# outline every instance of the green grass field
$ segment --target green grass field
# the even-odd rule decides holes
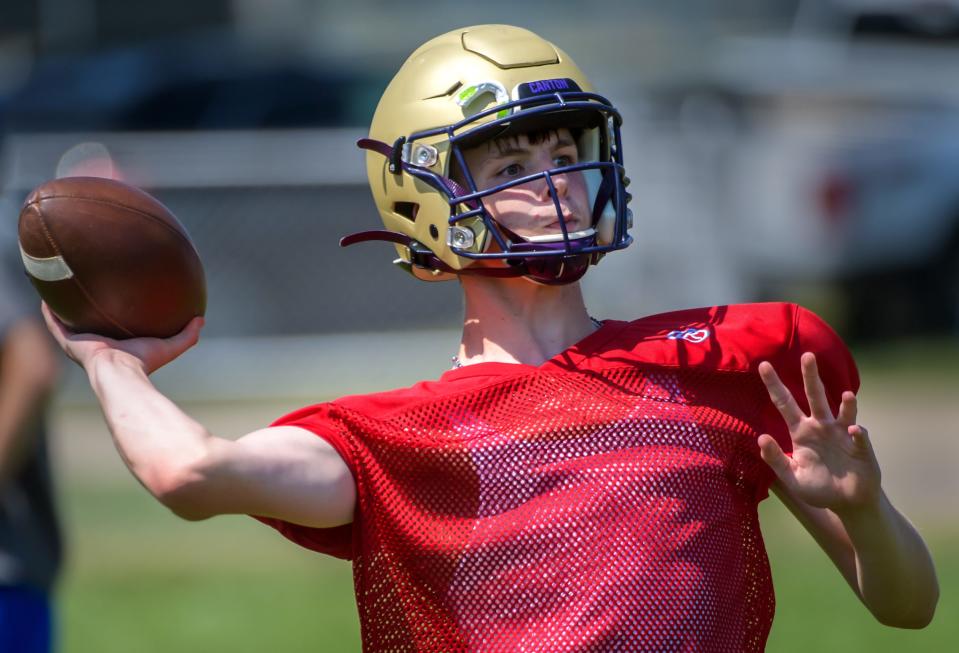
[[[121,486],[87,487],[72,491],[65,505],[74,553],[60,595],[63,651],[82,653],[201,651],[359,651],[359,640],[349,563],[318,556],[288,543],[268,529],[246,517],[225,517],[201,523],[183,523],[153,501],[133,480]]]
[[[302,550],[249,519],[238,517],[193,524],[179,522],[131,482],[120,487],[83,488],[72,492],[66,506],[75,554],[61,593],[62,642],[65,653],[168,653],[172,651],[209,651],[342,652],[360,651],[349,565]],[[773,500],[765,503],[763,514],[779,605],[768,649],[772,652],[882,651],[943,653],[959,641],[959,606],[952,590],[959,586],[959,537],[945,532],[929,532],[944,592],[936,622],[924,631],[901,631],[880,626],[872,620],[809,538]]]
[[[195,524],[179,521],[150,498],[123,469],[94,410],[60,415],[57,443],[61,470],[60,491],[69,540],[70,559],[60,591],[61,650],[66,653],[275,652],[345,652],[360,651],[349,564],[304,551],[248,517],[225,517]],[[768,652],[849,651],[936,653],[953,650],[959,638],[959,523],[955,522],[953,467],[959,408],[951,398],[957,376],[953,365],[929,364],[933,376],[869,354],[864,357],[873,433],[895,501],[914,519],[933,549],[943,593],[935,623],[923,631],[900,631],[875,623],[811,539],[772,498],[760,508],[779,600]],[[239,422],[253,418],[234,407],[218,411]],[[921,415],[925,430],[906,431],[917,423],[911,414]],[[262,411],[276,415],[287,407],[262,407]],[[219,412],[200,416],[208,425]],[[928,468],[940,476],[924,475]],[[75,440],[65,437],[76,429]]]

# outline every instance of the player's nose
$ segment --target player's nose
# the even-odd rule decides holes
[[[559,174],[551,177],[554,186],[559,197],[564,199],[567,194],[568,184],[567,175],[563,174]]]
[[[549,168],[545,168],[543,177],[536,181],[537,194],[540,201],[552,202],[552,194],[549,188],[552,186],[558,198],[562,199],[566,197],[568,190],[568,182],[566,174],[553,175],[548,172]]]

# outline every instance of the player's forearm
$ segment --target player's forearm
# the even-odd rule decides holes
[[[182,488],[190,485],[189,473],[208,452],[214,438],[203,426],[191,418],[153,386],[141,365],[136,359],[121,352],[110,351],[96,357],[87,367],[88,378],[99,401],[117,449],[128,468],[149,491],[166,505],[179,514],[177,503]]]
[[[861,596],[864,602],[877,619],[888,625],[907,628],[922,628],[931,621],[938,601],[939,589],[933,562],[924,541],[912,525],[897,511],[883,494],[876,505],[839,515],[855,552],[857,579]]]

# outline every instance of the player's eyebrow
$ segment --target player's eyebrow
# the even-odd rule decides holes
[[[516,139],[511,139],[507,144],[502,141],[495,141],[490,144],[489,151],[489,159],[494,160],[516,155],[522,155],[528,153],[529,149],[539,143],[532,143],[525,147],[521,147]],[[554,149],[561,149],[565,147],[575,147],[575,142],[570,138],[564,136],[558,137],[551,147]],[[495,152],[493,145],[495,142]]]

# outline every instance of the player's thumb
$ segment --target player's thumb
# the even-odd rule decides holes
[[[197,343],[204,321],[203,317],[195,317],[176,335],[162,340],[150,339],[143,339],[144,348],[140,355],[145,367],[145,371],[150,374],[178,357]]]
[[[790,461],[776,440],[771,435],[763,434],[758,437],[758,444],[760,448],[760,454],[762,458],[773,470],[779,477],[785,477],[789,471],[790,465]]]
[[[194,346],[198,342],[200,333],[205,323],[205,318],[198,316],[192,319],[181,332],[177,334],[170,339],[170,344],[175,351],[177,356]]]

